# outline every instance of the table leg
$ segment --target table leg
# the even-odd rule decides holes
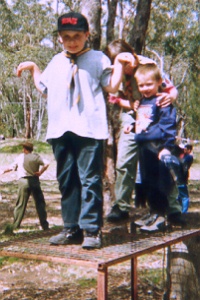
[[[105,268],[98,269],[98,273],[97,286],[97,299],[100,300],[107,300],[107,289],[108,281],[107,283],[108,272],[107,267],[103,267]]]
[[[137,294],[137,257],[133,258],[131,258],[131,298],[132,300],[136,300],[138,299]]]

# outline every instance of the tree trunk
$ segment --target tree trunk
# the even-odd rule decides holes
[[[167,281],[168,287],[167,292],[164,299],[166,300],[170,300],[174,299],[179,300],[195,300],[200,299],[200,292],[199,279],[198,281],[200,270],[200,264],[198,259],[200,252],[200,246],[196,239],[194,238],[186,243],[182,243],[182,242],[172,246],[169,248],[168,255],[168,269],[167,267],[168,275],[168,283]]]
[[[117,105],[109,104],[108,102],[107,107],[108,121],[109,137],[106,143],[105,148],[105,152],[104,171],[105,169],[104,176],[104,211],[106,215],[109,212],[112,205],[115,200],[115,196],[114,189],[116,176],[115,171],[116,165],[117,149],[117,145],[119,129],[119,117],[120,109]]]
[[[39,140],[41,134],[42,124],[43,119],[45,111],[45,109],[46,108],[42,107],[42,95],[40,95],[39,100],[39,106],[38,115],[37,130],[36,139]]]
[[[30,139],[32,136],[32,98],[27,93],[27,97],[28,101],[27,100],[25,104],[26,106],[26,111],[25,130],[26,130],[25,133],[25,137],[26,139]]]
[[[115,24],[116,13],[117,3],[118,5],[118,0],[107,0],[108,14],[107,24],[106,37],[107,44],[114,40],[114,36],[115,28],[114,24]]]
[[[136,12],[136,17],[135,17],[133,26],[130,30],[130,38],[129,42],[134,48],[137,54],[141,54],[142,50],[144,46],[146,33],[147,32],[148,24],[150,16],[151,6],[152,0],[138,0],[138,2]]]
[[[92,48],[97,50],[100,48],[101,40],[101,0],[94,0],[86,1],[88,0],[83,0],[81,3],[81,13],[86,16],[86,17],[88,20],[90,28],[90,40],[91,46]]]

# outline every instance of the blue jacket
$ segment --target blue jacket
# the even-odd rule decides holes
[[[157,96],[149,98],[143,98],[140,103],[138,110],[138,120],[136,123],[136,127],[138,121],[143,122],[148,125],[141,131],[142,132],[135,135],[135,140],[140,144],[146,144],[152,151],[157,153],[163,149],[166,148],[170,150],[172,149],[175,141],[176,133],[176,110],[172,104],[164,108],[157,106],[156,104]]]

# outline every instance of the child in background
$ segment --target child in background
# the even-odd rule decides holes
[[[190,199],[189,197],[188,184],[189,174],[189,170],[193,162],[193,157],[192,153],[193,147],[192,145],[186,144],[183,149],[182,152],[179,157],[180,157],[181,164],[182,168],[182,174],[181,179],[178,184],[178,192],[179,192],[178,196],[178,200],[180,203],[182,207],[182,213],[187,213],[189,206]]]
[[[18,156],[13,163],[8,169],[4,170],[3,174],[13,171],[17,171],[18,179],[18,192],[16,204],[14,211],[14,220],[13,224],[10,228],[15,229],[20,228],[20,226],[24,216],[30,195],[32,195],[34,200],[36,209],[40,222],[41,227],[45,230],[49,230],[49,224],[47,220],[46,205],[44,196],[41,187],[39,177],[45,172],[49,165],[49,162],[43,160],[41,156],[33,151],[33,144],[29,142],[24,142],[22,145],[23,149],[23,153]]]

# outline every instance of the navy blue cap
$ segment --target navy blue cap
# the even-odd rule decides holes
[[[58,25],[57,31],[69,30],[72,31],[89,31],[89,26],[86,17],[79,13],[74,12],[70,12],[62,15],[58,18]]]

